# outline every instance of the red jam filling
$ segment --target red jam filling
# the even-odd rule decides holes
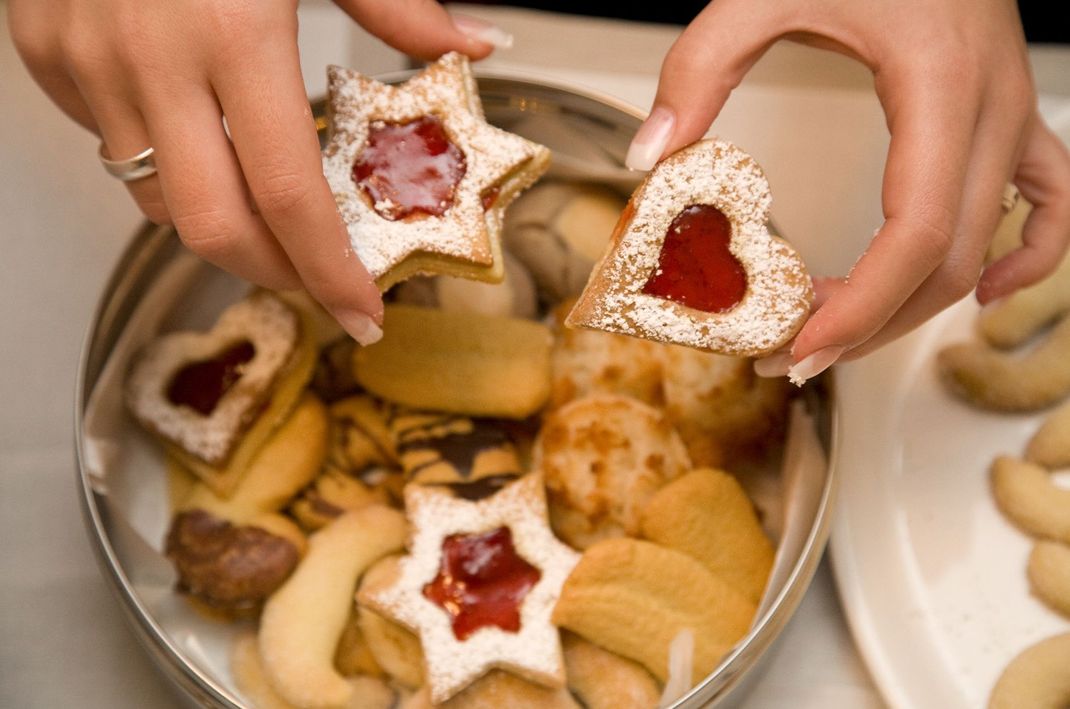
[[[717,208],[707,205],[694,205],[686,208],[673,220],[666,234],[657,267],[644,286],[642,293],[668,299],[685,306],[708,312],[721,312],[731,309],[741,301],[746,291],[747,279],[743,266],[729,250],[732,226],[727,217]]]
[[[424,596],[444,609],[452,617],[452,628],[456,638],[462,642],[479,629],[486,626],[495,626],[509,632],[517,632],[521,628],[520,607],[524,598],[541,577],[540,571],[518,555],[513,544],[511,530],[506,526],[478,534],[459,534],[448,536],[442,544],[442,561],[438,575],[422,589]]]
[[[492,186],[483,191],[481,195],[481,202],[484,211],[488,211],[496,202],[500,194],[500,186]]]
[[[465,155],[448,137],[441,121],[432,114],[405,123],[373,122],[370,127],[367,142],[353,166],[353,179],[370,199],[376,212],[385,218],[393,221],[415,214],[441,216],[452,206],[456,188],[466,171]]]
[[[167,388],[167,399],[176,406],[187,406],[203,416],[210,415],[226,392],[242,377],[244,365],[255,357],[255,348],[250,341],[242,341],[231,346],[212,359],[192,363],[185,366],[174,375]]]

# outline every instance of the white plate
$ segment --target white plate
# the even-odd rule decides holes
[[[1027,415],[996,414],[972,408],[949,393],[938,379],[933,356],[943,345],[970,338],[979,306],[968,298],[905,339],[859,362],[842,367],[837,373],[843,426],[837,469],[842,489],[833,530],[832,553],[837,582],[854,638],[886,700],[894,707],[954,709],[985,706],[990,689],[1009,660],[1031,643],[1070,628],[1069,624],[1030,595],[1024,568],[1033,542],[1004,519],[995,506],[989,488],[988,467],[998,453],[1019,455],[1046,413]]]

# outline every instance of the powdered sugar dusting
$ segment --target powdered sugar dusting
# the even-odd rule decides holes
[[[704,140],[685,148],[658,164],[633,196],[629,206],[635,211],[621,234],[617,234],[568,320],[569,324],[595,328],[735,355],[754,356],[774,351],[792,337],[807,316],[812,295],[812,284],[797,254],[788,244],[772,236],[766,227],[771,197],[765,176],[750,156],[725,140]],[[729,249],[747,272],[747,290],[739,304],[724,313],[707,313],[641,292],[645,284],[658,265],[662,244],[672,221],[683,209],[696,204],[712,205],[724,213],[733,225]]]
[[[491,497],[475,503],[456,498],[443,489],[410,484],[405,491],[406,509],[413,531],[410,554],[401,561],[398,579],[393,585],[376,592],[365,600],[393,619],[420,634],[433,702],[442,702],[494,667],[507,669],[544,684],[561,687],[565,679],[558,631],[549,621],[564,582],[580,557],[577,553],[555,538],[548,525],[545,491],[541,474],[530,473]],[[440,568],[443,541],[448,535],[485,532],[505,526],[510,528],[517,553],[541,571],[541,577],[524,598],[520,607],[521,627],[515,634],[496,627],[482,627],[461,643],[454,635],[448,613],[422,595],[422,587],[434,579]]]
[[[385,85],[348,69],[329,67],[328,76],[331,137],[323,153],[323,169],[349,233],[354,250],[376,280],[414,252],[432,253],[488,267],[494,264],[494,252],[491,214],[505,207],[504,203],[485,214],[481,199],[482,191],[499,185],[526,163],[535,162],[544,166],[548,159],[548,149],[486,123],[466,57],[451,52],[405,83],[395,86]],[[455,189],[453,205],[441,216],[415,215],[395,222],[381,216],[357,187],[352,176],[353,165],[367,141],[370,124],[374,121],[403,123],[431,114],[440,119],[451,141],[465,154],[466,172]],[[538,175],[530,175],[514,192],[530,183]]]
[[[181,332],[164,335],[150,344],[135,363],[127,381],[126,396],[128,407],[145,426],[210,465],[221,465],[230,454],[241,433],[250,423],[260,403],[265,400],[275,379],[294,351],[299,338],[299,319],[295,312],[275,296],[265,292],[259,292],[227,308],[209,333]],[[254,357],[244,365],[240,378],[221,398],[210,414],[205,416],[185,406],[176,406],[168,399],[167,390],[174,375],[186,365],[211,359],[230,346],[243,341],[249,341],[254,347]]]

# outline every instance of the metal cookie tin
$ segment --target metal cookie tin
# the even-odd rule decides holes
[[[159,550],[168,515],[162,463],[138,453],[137,434],[116,431],[104,451],[120,457],[119,470],[153,468],[148,475],[101,475],[101,451],[87,415],[99,390],[114,386],[115,377],[108,379],[109,360],[142,323],[133,321],[148,301],[161,318],[206,326],[214,313],[224,295],[241,293],[241,282],[195,260],[181,246],[172,229],[148,225],[135,235],[104,289],[83,348],[77,385],[75,426],[79,493],[87,530],[103,572],[145,650],[191,705],[232,708],[243,706],[229,678],[218,636],[220,625],[191,613],[173,591],[173,572]],[[608,183],[626,194],[638,181],[622,164],[630,140],[640,123],[643,113],[615,99],[567,86],[500,74],[479,76],[479,89],[489,121],[553,148],[555,175]],[[764,659],[799,604],[824,550],[835,486],[832,470],[825,465],[799,504],[805,531],[793,546],[792,557],[747,637],[722,661],[718,668],[677,703],[680,707],[729,706],[739,701],[759,674]],[[804,397],[815,418],[826,453],[835,445],[834,394],[820,383]],[[165,284],[176,269],[186,271],[186,286],[168,291]],[[400,81],[407,75],[394,75],[385,80]]]

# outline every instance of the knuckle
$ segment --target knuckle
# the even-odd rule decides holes
[[[310,188],[306,180],[296,173],[278,171],[261,178],[253,189],[253,198],[262,213],[271,215],[284,216],[300,211],[307,202],[311,194]]]
[[[231,222],[224,214],[214,210],[173,215],[173,222],[181,240],[190,250],[207,260],[211,261],[232,251],[238,240],[238,235]]]

